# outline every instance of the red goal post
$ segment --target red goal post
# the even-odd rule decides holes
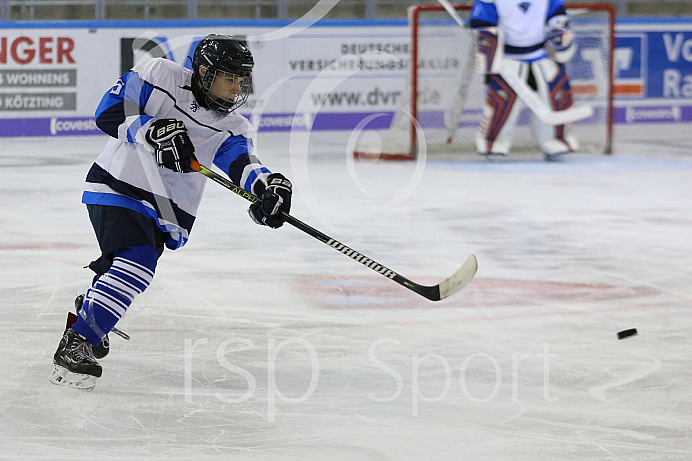
[[[368,132],[367,126],[354,146],[353,153],[356,158],[375,158],[399,160],[411,160],[424,153],[445,152],[449,154],[474,152],[473,141],[485,100],[485,89],[481,74],[475,73],[475,40],[471,29],[460,27],[440,4],[412,6],[409,10],[409,25],[411,37],[411,52],[407,79],[389,129]],[[580,143],[580,152],[611,154],[613,126],[613,70],[615,9],[609,4],[566,4],[576,38],[577,52],[574,59],[566,64],[575,104],[590,104],[594,109],[594,115],[588,119],[572,124],[570,130]],[[512,152],[525,151],[539,151],[530,135],[530,113],[525,107],[515,128],[512,141]],[[471,8],[467,5],[453,5],[460,16],[467,19]]]

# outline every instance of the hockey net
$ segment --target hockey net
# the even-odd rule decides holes
[[[474,153],[474,137],[479,125],[485,100],[485,88],[482,75],[475,71],[475,40],[473,30],[461,27],[441,5],[420,5],[409,8],[409,20],[411,36],[411,58],[405,86],[388,130],[364,130],[355,144],[353,153],[356,158],[373,158],[411,160],[424,153]],[[570,125],[570,131],[580,143],[579,152],[610,153],[612,140],[613,86],[614,9],[609,5],[592,4],[582,5],[572,4],[567,7],[578,48],[574,58],[566,64],[572,88],[574,104],[589,104],[594,110],[594,116]],[[529,110],[524,106],[513,132],[511,152],[539,151],[531,137]],[[465,21],[469,17],[470,7],[466,5],[455,5],[456,10]]]

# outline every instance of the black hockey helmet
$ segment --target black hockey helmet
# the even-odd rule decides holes
[[[192,91],[199,104],[210,109],[223,113],[228,113],[236,109],[246,102],[252,86],[251,76],[254,65],[253,55],[243,43],[231,36],[211,34],[205,37],[197,46],[191,59],[193,73],[192,82]],[[221,80],[214,85],[217,79]]]

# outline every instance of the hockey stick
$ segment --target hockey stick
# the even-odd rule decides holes
[[[475,255],[469,255],[466,261],[454,274],[437,285],[431,286],[421,285],[410,280],[314,228],[287,213],[282,212],[286,222],[316,239],[376,272],[386,277],[416,293],[432,301],[437,301],[447,298],[465,287],[473,278],[477,270],[477,261]],[[190,161],[192,169],[199,172],[239,196],[252,203],[259,201],[258,197],[237,186],[227,179],[194,160]]]
[[[593,116],[593,108],[588,105],[575,105],[563,110],[555,111],[546,104],[524,81],[520,79],[511,71],[507,69],[505,63],[503,63],[499,74],[503,79],[517,94],[526,105],[536,116],[540,121],[548,125],[557,126],[575,122]]]
[[[473,67],[471,65],[475,59],[474,44],[471,43],[468,57],[461,78],[461,84],[458,88],[455,97],[455,105],[459,104],[461,107],[454,111],[452,115],[460,114],[459,121],[463,116],[463,111],[465,104],[469,86],[472,78],[467,78],[466,73],[468,69]],[[463,29],[468,30],[467,26],[450,3],[446,0],[438,0],[439,2],[452,17]],[[452,141],[456,132],[457,126],[457,123],[452,126],[451,117],[450,115],[450,123],[446,126],[448,133],[447,143],[450,144]]]
[[[466,58],[465,64],[463,65],[452,108],[444,114],[444,120],[447,131],[447,144],[451,144],[459,128],[459,124],[463,118],[463,114],[468,94],[468,90],[473,79],[475,55],[473,37]]]
[[[593,107],[586,105],[573,106],[559,111],[555,111],[549,106],[522,80],[509,70],[503,61],[499,74],[512,89],[516,92],[519,97],[541,122],[553,126],[557,126],[575,122],[593,116]],[[437,0],[459,25],[464,28],[468,27],[448,0]]]

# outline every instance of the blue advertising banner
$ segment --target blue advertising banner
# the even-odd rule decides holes
[[[623,32],[617,34],[615,60],[616,95],[625,97],[632,96],[654,98],[692,99],[692,31],[677,29],[673,26],[666,32],[651,31],[636,33]]]
[[[688,99],[692,98],[692,31],[674,31],[672,32],[651,32],[647,34],[648,42],[647,89],[646,96],[652,98],[679,98]]]
[[[616,48],[614,57],[615,63],[614,68],[615,122],[629,124],[670,122],[675,123],[692,121],[692,19],[619,19],[616,31]]]
[[[615,75],[615,92],[617,96],[628,97],[641,97],[645,96],[646,71],[644,58],[646,54],[645,45],[647,43],[646,34],[642,33],[631,34],[630,32],[623,34],[618,34],[616,38],[616,47],[614,59]]]

